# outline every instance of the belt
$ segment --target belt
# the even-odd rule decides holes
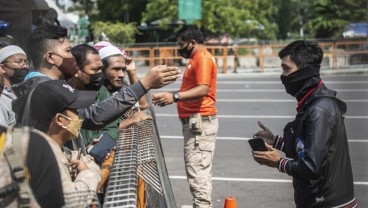
[[[202,121],[209,121],[213,120],[217,118],[216,114],[214,115],[206,116],[202,116]],[[189,122],[189,118],[181,118],[180,120],[183,125],[186,124],[190,123]]]

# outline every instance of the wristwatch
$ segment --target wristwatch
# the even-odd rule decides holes
[[[178,102],[180,98],[180,94],[179,96],[178,92],[174,92],[176,93],[173,93],[173,98],[174,102]]]

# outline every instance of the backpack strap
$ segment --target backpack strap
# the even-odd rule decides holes
[[[27,168],[25,165],[26,157],[23,155],[26,155],[30,136],[30,131],[29,127],[25,127],[22,129],[20,128],[8,129],[7,138],[13,142],[13,146],[9,149],[5,150],[4,155],[8,162],[11,171],[12,179],[17,183],[18,187],[18,202],[20,205],[20,207],[29,207],[31,202],[32,191],[28,185],[29,173]]]
[[[34,87],[30,92],[27,98],[26,103],[24,107],[24,110],[21,121],[21,125],[24,127],[25,126],[31,126],[30,110],[30,106],[32,95],[35,89]]]

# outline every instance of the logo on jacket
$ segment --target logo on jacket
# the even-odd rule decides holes
[[[298,155],[298,157],[301,158],[299,159],[304,158],[304,143],[301,137],[297,137],[296,140],[296,151]]]
[[[318,203],[319,202],[323,202],[324,201],[324,197],[323,196],[321,197],[316,197],[316,202]]]

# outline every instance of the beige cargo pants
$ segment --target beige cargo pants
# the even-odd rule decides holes
[[[212,163],[214,154],[217,131],[219,126],[218,120],[217,118],[213,120],[203,120],[203,126],[202,133],[198,135],[193,134],[189,128],[189,124],[183,124],[182,128],[183,132],[184,140],[184,157],[186,173],[190,188],[191,193],[193,197],[193,208],[212,208],[212,200],[211,196],[212,188]]]

